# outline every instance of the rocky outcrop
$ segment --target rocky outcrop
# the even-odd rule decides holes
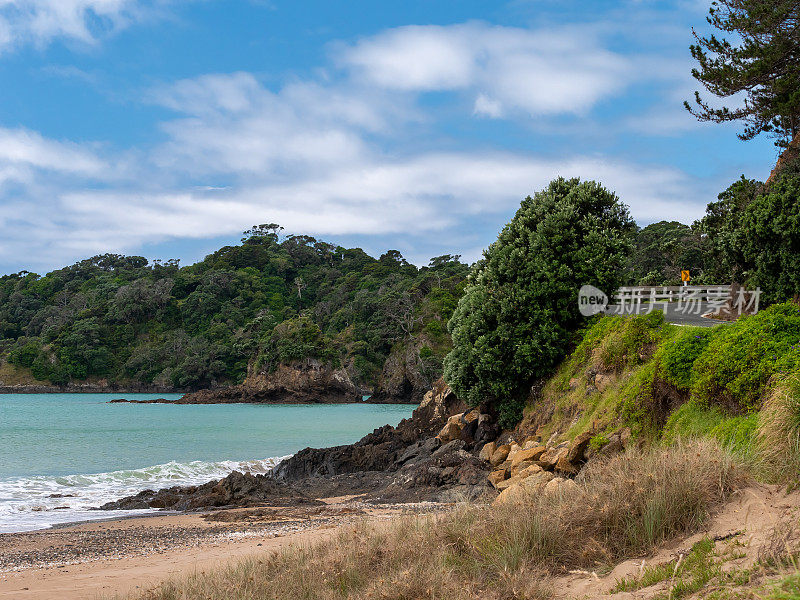
[[[284,505],[332,496],[357,495],[375,502],[449,501],[480,496],[492,490],[487,477],[490,467],[476,455],[484,444],[477,439],[497,429],[492,417],[477,409],[469,410],[440,379],[409,418],[394,427],[388,425],[377,429],[354,444],[319,449],[307,448],[282,462],[268,475],[233,474],[227,478],[200,486],[176,487],[155,492],[151,490],[101,507],[107,509],[163,508],[177,510],[191,510],[205,507]],[[453,423],[459,435],[454,439],[442,439],[441,432],[449,423]]]
[[[377,402],[419,404],[431,387],[431,382],[425,374],[425,366],[420,356],[420,349],[425,343],[424,338],[419,338],[412,342],[397,345],[386,359],[377,381],[372,399]]]
[[[495,502],[501,503],[519,500],[527,493],[544,488],[552,491],[560,487],[572,490],[571,484],[561,483],[569,480],[577,474],[590,457],[590,443],[594,436],[590,431],[577,436],[570,442],[563,442],[554,446],[542,444],[538,437],[529,437],[518,443],[499,445],[489,443],[481,450],[480,459],[493,468],[487,478],[489,482],[500,494]],[[593,449],[594,454],[607,455],[624,450],[630,439],[630,429],[626,428],[612,434],[606,442]]]
[[[126,403],[135,404],[173,404],[177,403],[177,400],[170,400],[162,398],[152,399],[147,400],[129,399],[119,398],[121,399],[113,399],[107,402],[110,404]]]
[[[146,490],[134,496],[127,497],[101,506],[100,510],[131,510],[153,508],[185,511],[225,507],[323,505],[321,501],[312,499],[288,485],[261,474],[255,475],[235,471],[223,479],[196,486],[177,486],[157,491]]]
[[[453,413],[463,411],[466,407],[441,380],[425,396],[422,402],[409,419],[404,419],[395,427],[387,425],[377,429],[354,444],[320,449],[306,448],[278,465],[274,472],[276,479],[292,481],[307,477],[330,476],[361,471],[382,471],[403,465],[403,455],[412,448],[424,443],[426,439],[434,437]]]
[[[250,376],[241,384],[215,389],[202,390],[184,395],[177,403],[182,404],[245,403],[349,403],[362,401],[361,391],[353,382],[345,370],[335,370],[316,360],[311,359],[292,365],[281,365],[272,373],[257,373]]]
[[[782,153],[770,175],[765,183],[765,188],[768,189],[772,183],[776,181],[779,176],[790,167],[796,167],[800,161],[800,133],[798,133],[785,149]]]

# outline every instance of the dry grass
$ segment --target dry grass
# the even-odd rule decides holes
[[[579,490],[568,495],[530,495],[522,505],[489,506],[465,505],[437,517],[402,518],[380,527],[364,523],[339,533],[335,538],[311,547],[296,547],[240,563],[224,571],[167,582],[143,597],[151,600],[380,599],[384,600],[455,599],[479,598],[531,600],[549,597],[547,574],[563,572],[565,568],[603,565],[648,551],[667,538],[696,529],[703,522],[710,510],[744,480],[727,455],[714,443],[702,442],[627,454],[587,467],[579,483]]]
[[[769,481],[797,486],[800,475],[800,374],[795,373],[776,385],[765,402],[760,414],[757,446],[759,463],[755,467],[761,478]]]

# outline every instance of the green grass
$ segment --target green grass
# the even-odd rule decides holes
[[[776,583],[770,586],[766,592],[766,595],[760,596],[765,600],[800,600],[800,573],[796,573],[784,577]]]
[[[668,445],[680,438],[711,438],[743,457],[750,455],[753,451],[753,443],[755,439],[758,425],[758,414],[754,413],[743,415],[730,415],[718,406],[707,406],[695,400],[690,400],[670,415],[662,433],[662,442]]]
[[[714,540],[705,537],[693,545],[689,552],[683,558],[677,558],[665,563],[646,567],[639,576],[619,579],[610,593],[638,591],[665,582],[666,590],[653,595],[653,600],[677,600],[691,596],[703,590],[701,597],[720,600],[740,597],[735,588],[750,585],[752,578],[751,570],[741,570],[725,571],[722,567],[725,561],[737,556],[718,552]],[[712,583],[716,590],[705,589]]]

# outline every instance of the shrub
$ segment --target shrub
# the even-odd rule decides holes
[[[717,330],[709,328],[692,328],[682,329],[672,340],[668,341],[660,348],[656,358],[660,368],[660,374],[664,380],[674,385],[680,389],[690,389],[692,384],[692,372],[695,361],[702,355]]]
[[[578,289],[586,283],[612,292],[621,283],[624,262],[630,250],[634,225],[626,208],[615,195],[593,182],[559,178],[542,191],[525,199],[514,217],[484,254],[471,273],[469,283],[448,325],[454,346],[444,363],[445,379],[462,399],[473,406],[487,400],[497,405],[503,426],[513,425],[520,417],[532,381],[549,373],[563,356],[571,335],[582,323],[576,301]]]
[[[30,368],[35,360],[38,356],[41,350],[41,344],[37,341],[30,341],[24,345],[16,348],[9,353],[8,362],[21,366]]]
[[[626,366],[642,363],[647,357],[645,352],[648,346],[657,343],[664,333],[664,316],[662,310],[656,310],[646,315],[631,317],[606,317],[614,321],[611,327],[607,329],[599,348],[599,368],[620,370]]]
[[[714,334],[703,354],[695,362],[692,375],[694,382],[692,389],[693,396],[706,403],[718,403],[734,411],[750,410],[759,408],[771,376],[794,372],[800,365],[800,308],[792,302],[773,306],[752,316],[742,318],[734,324],[724,327]]]

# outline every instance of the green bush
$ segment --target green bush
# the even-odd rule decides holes
[[[664,334],[664,316],[662,310],[655,310],[649,314],[632,317],[622,317],[616,316],[605,317],[614,321],[606,331],[600,347],[600,359],[604,368],[619,370],[627,366],[641,363],[648,345],[658,343]]]
[[[9,354],[9,362],[21,366],[30,368],[37,357],[38,357],[41,350],[41,345],[36,341],[30,341],[24,345],[13,350]]]
[[[317,359],[336,368],[340,365],[339,355],[333,341],[322,333],[318,325],[308,317],[300,317],[295,319],[291,319],[277,325],[264,341],[259,358],[259,365],[265,367],[267,371],[272,371],[280,365],[310,359]]]
[[[469,283],[448,325],[453,341],[453,349],[444,361],[444,377],[460,398],[473,406],[488,400],[497,406],[502,424],[509,427],[519,420],[532,381],[547,375],[563,357],[571,335],[583,323],[577,305],[577,292],[582,285],[589,284],[610,292],[618,287],[624,275],[623,267],[630,250],[634,226],[627,209],[616,196],[596,183],[558,178],[542,191],[525,199],[514,217],[476,265],[470,276]]]
[[[664,380],[674,385],[680,389],[690,389],[692,384],[692,375],[694,363],[704,353],[717,329],[711,328],[693,328],[681,329],[674,339],[668,340],[659,348],[656,358],[660,368],[660,374]]]
[[[792,302],[773,306],[752,316],[744,317],[735,323],[724,327],[715,332],[702,355],[695,361],[692,373],[693,382],[692,395],[702,402],[722,404],[733,410],[750,410],[759,408],[767,385],[772,376],[793,372],[800,367],[800,308]]]

